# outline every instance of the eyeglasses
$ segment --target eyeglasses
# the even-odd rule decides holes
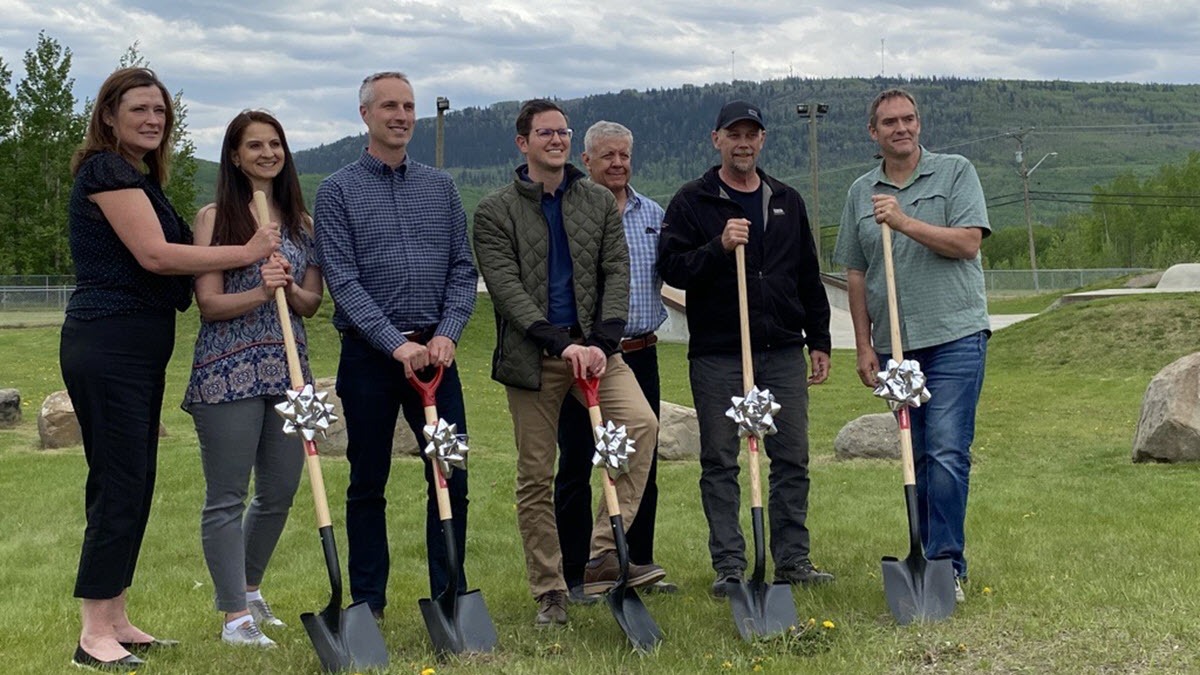
[[[546,141],[550,140],[556,135],[568,140],[573,136],[573,130],[569,128],[555,129],[549,129],[541,128],[539,129],[534,129],[533,133],[539,138]]]

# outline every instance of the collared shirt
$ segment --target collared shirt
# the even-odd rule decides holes
[[[364,150],[359,159],[323,180],[316,195],[315,214],[318,260],[336,306],[332,323],[339,330],[356,330],[378,350],[390,354],[407,340],[401,334],[436,324],[436,334],[458,341],[475,305],[477,274],[468,246],[465,215],[457,189],[448,173],[406,158],[395,170]]]
[[[630,257],[630,293],[629,314],[624,337],[638,337],[654,331],[667,319],[667,312],[661,297],[662,280],[657,269],[657,250],[664,214],[662,207],[652,200],[636,192],[631,186],[627,186],[627,199],[622,216],[625,234]]]
[[[934,226],[982,228],[985,236],[990,233],[984,195],[976,171],[967,159],[958,155],[933,153],[922,147],[920,161],[905,185],[897,186],[889,180],[881,164],[856,180],[848,191],[833,259],[847,268],[865,271],[868,313],[872,323],[872,337],[875,350],[886,353],[892,351],[883,256],[881,226],[874,221],[873,194],[894,194],[905,214]],[[893,257],[904,350],[936,346],[989,328],[985,290],[979,254],[968,260],[944,257],[901,233],[892,232]]]
[[[542,193],[541,198],[541,209],[548,228],[548,296],[547,321],[556,326],[569,328],[578,324],[578,316],[574,286],[574,269],[563,219],[562,203],[566,185],[564,180],[553,193]],[[519,173],[522,180],[533,183],[526,169]]]

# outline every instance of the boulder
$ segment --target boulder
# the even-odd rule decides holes
[[[1133,443],[1132,458],[1134,462],[1185,462],[1200,461],[1200,351],[1179,359],[1162,369],[1150,382],[1145,393]]]
[[[338,417],[338,421],[332,424],[325,439],[317,437],[318,452],[322,455],[331,456],[345,456],[347,445],[345,421],[340,399],[336,392],[336,377],[319,378],[314,381],[314,389],[328,393],[327,402],[334,405],[334,412]],[[397,418],[397,423],[393,440],[392,452],[393,456],[400,455],[419,456],[420,450],[402,413]]]
[[[19,391],[16,389],[0,389],[0,428],[8,428],[16,426],[21,421],[21,403]]]
[[[834,441],[835,457],[840,460],[865,458],[888,459],[900,459],[899,431],[897,422],[891,413],[866,414],[849,422],[839,431]]]
[[[82,445],[82,434],[72,402],[66,390],[61,390],[48,395],[39,410],[38,421],[38,430],[42,449],[52,449]],[[165,426],[160,422],[158,432],[159,438],[168,436]]]
[[[658,453],[661,460],[698,460],[700,451],[700,437],[696,411],[692,408],[664,401],[660,402],[660,420]]]
[[[1156,271],[1132,277],[1123,284],[1123,288],[1155,288],[1164,274],[1164,270],[1158,270]]]
[[[82,444],[82,435],[71,400],[65,389],[50,394],[44,401],[39,411],[38,420],[38,429],[42,447],[46,449],[52,449],[78,445]]]

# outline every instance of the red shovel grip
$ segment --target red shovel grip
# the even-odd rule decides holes
[[[599,407],[598,390],[600,380],[597,378],[582,378],[576,377],[575,381],[584,395],[585,400],[587,407]]]
[[[436,405],[436,392],[444,374],[444,368],[440,365],[436,366],[434,375],[428,382],[422,381],[416,372],[408,379],[410,383],[419,393],[421,397],[423,406],[432,406]]]

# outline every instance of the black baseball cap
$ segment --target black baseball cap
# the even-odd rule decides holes
[[[753,121],[765,130],[765,123],[761,110],[756,106],[743,100],[737,100],[728,103],[723,106],[717,118],[715,129],[721,130],[739,121],[746,120]]]

